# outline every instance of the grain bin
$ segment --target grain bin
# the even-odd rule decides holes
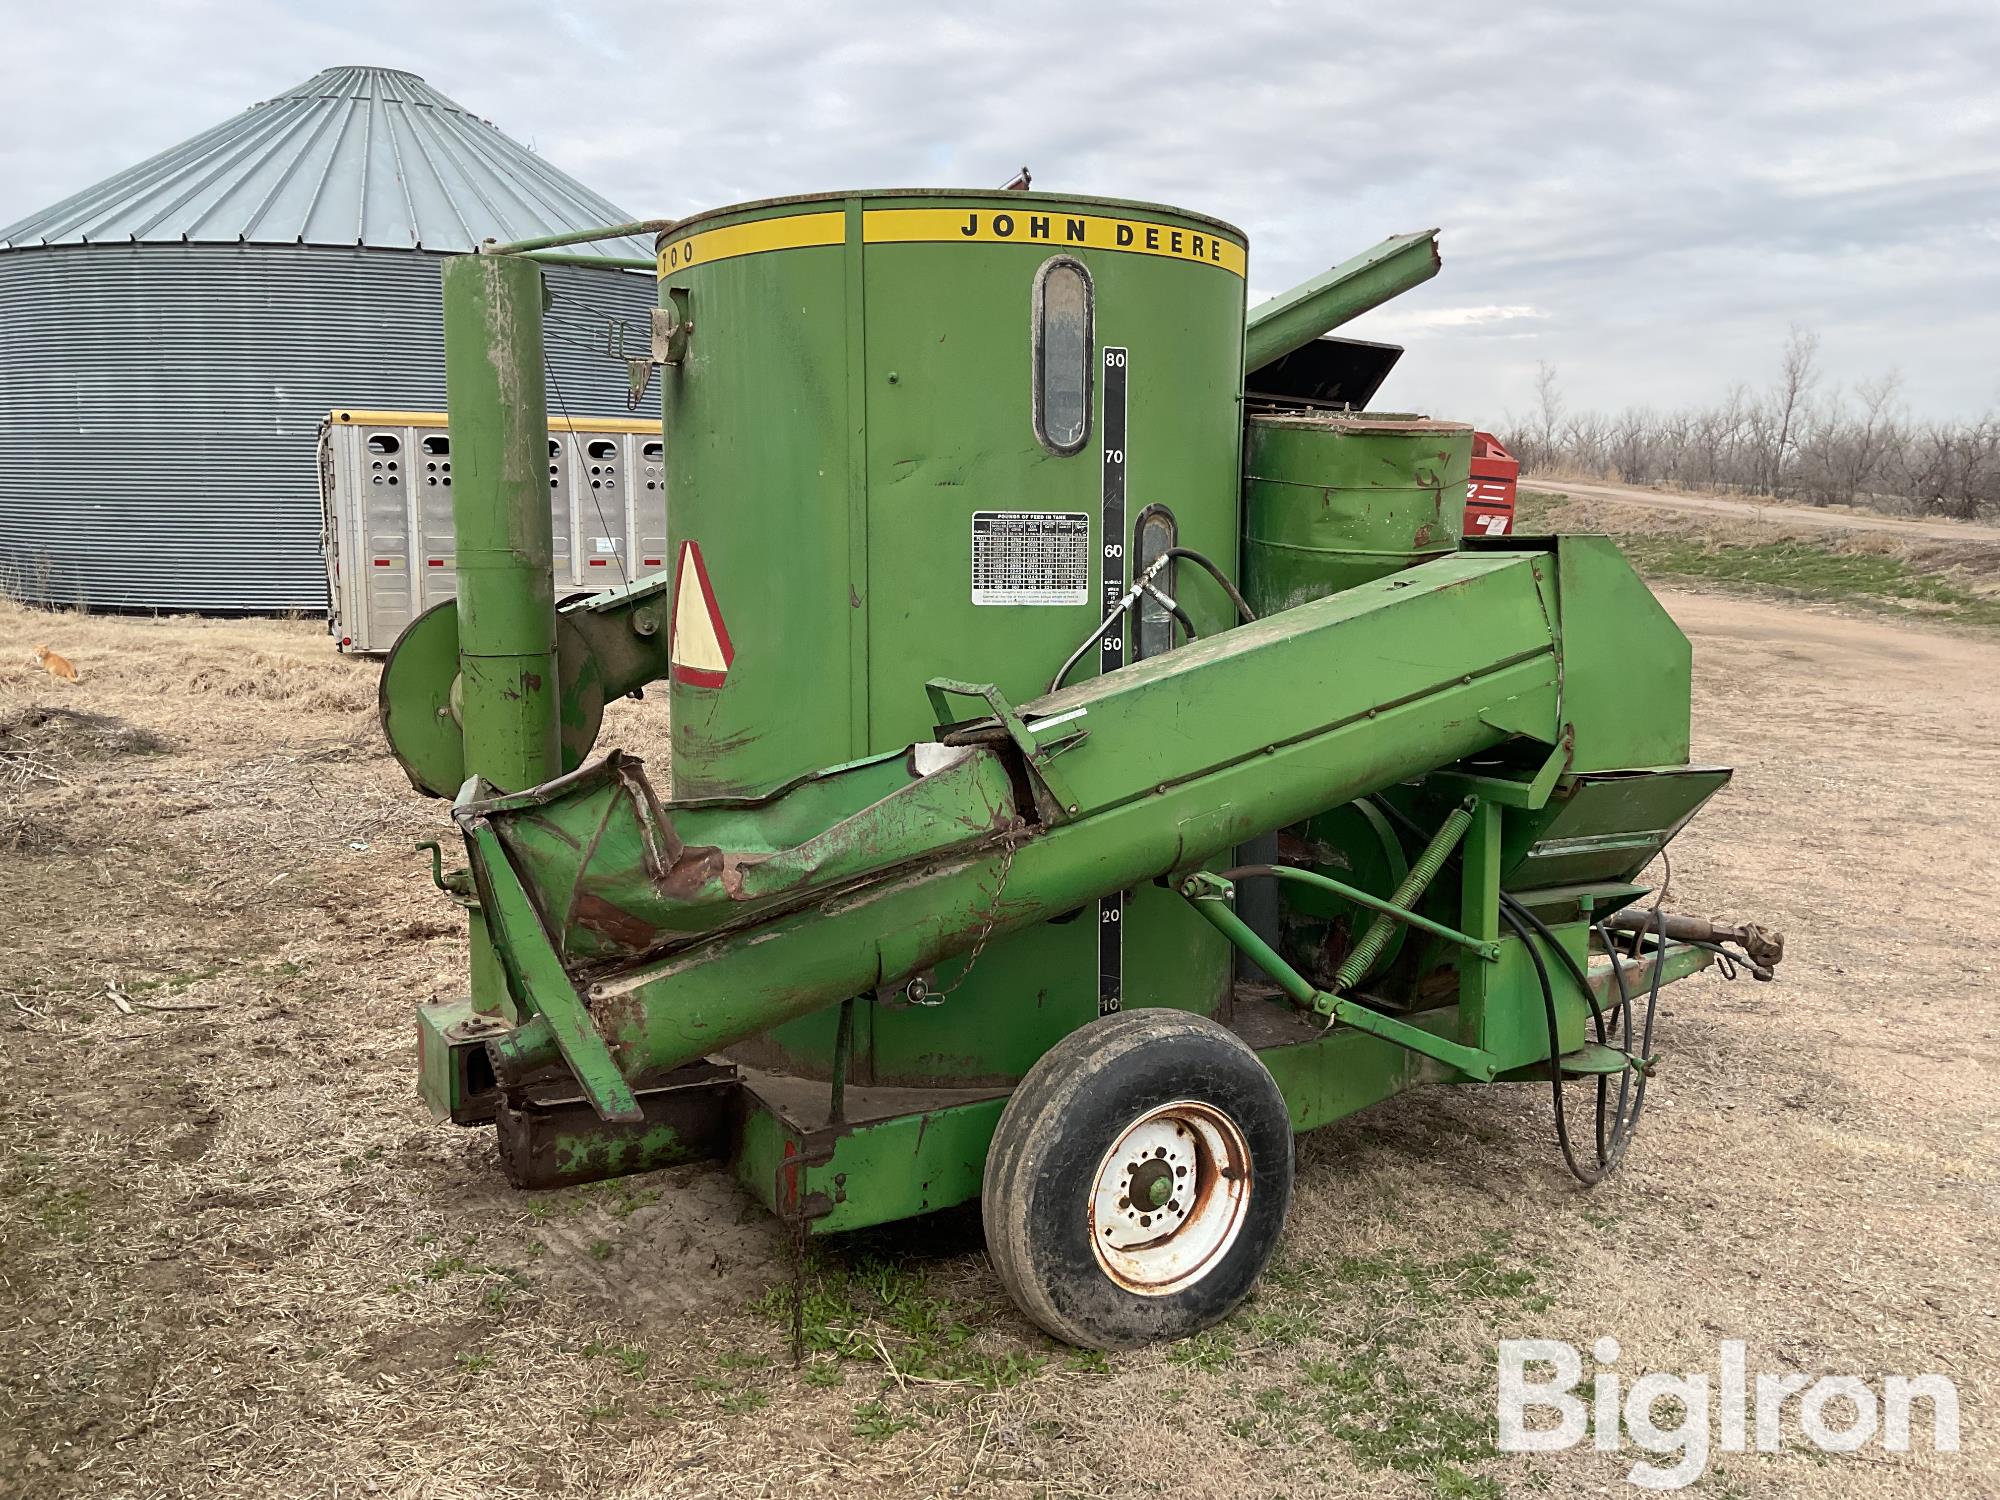
[[[104,608],[258,612],[327,608],[314,444],[320,425],[336,406],[434,410],[445,404],[438,264],[487,237],[514,238],[630,218],[410,72],[338,66],[0,232],[0,589],[24,599]],[[612,269],[618,259],[651,255],[645,243],[617,239],[577,248],[606,267],[549,267],[551,400],[572,415],[625,415],[624,367],[591,350],[614,319],[645,325],[653,289],[646,278]]]

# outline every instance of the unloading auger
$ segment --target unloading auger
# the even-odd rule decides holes
[[[1179,1336],[1221,1318],[1256,1282],[1287,1214],[1295,1135],[1422,1083],[1537,1081],[1554,1088],[1564,1155],[1587,1181],[1619,1164],[1644,1101],[1658,991],[1746,942],[1765,976],[1782,940],[1668,915],[1637,877],[1730,773],[1689,763],[1689,645],[1609,542],[1592,537],[1460,541],[1470,427],[1360,411],[1386,368],[1380,350],[1319,335],[1436,272],[1434,234],[1399,236],[1244,318],[1244,237],[1227,224],[1157,206],[1032,194],[896,193],[774,200],[661,226],[653,358],[663,385],[672,570],[556,607],[551,579],[540,324],[542,241],[456,260],[445,271],[459,596],[413,623],[386,664],[381,701],[389,740],[419,790],[450,798],[469,864],[434,876],[470,917],[471,993],[420,1008],[421,1089],[440,1118],[494,1124],[515,1183],[564,1183],[717,1156],[775,1213],[815,1234],[879,1224],[979,1198],[995,1269],[1025,1313],[1061,1339],[1101,1347]],[[621,751],[590,760],[606,701],[667,681],[673,750],[663,790]],[[1593,1138],[1571,1138],[1563,1079],[1597,1081]]]

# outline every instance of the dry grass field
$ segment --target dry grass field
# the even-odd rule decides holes
[[[1788,1424],[1780,1452],[1716,1455],[1695,1494],[1717,1497],[1973,1497],[2000,1494],[2000,1275],[1994,948],[2000,917],[2000,644],[1831,609],[1680,592],[1667,600],[1697,644],[1697,756],[1736,764],[1739,778],[1674,848],[1674,904],[1783,927],[1792,951],[1775,985],[1705,975],[1668,992],[1658,1041],[1667,1061],[1628,1170],[1592,1193],[1562,1173],[1541,1089],[1424,1090],[1303,1140],[1293,1221],[1265,1287],[1226,1326],[1179,1346],[1105,1358],[1053,1347],[1003,1301],[964,1213],[817,1248],[808,1272],[805,1363],[789,1360],[786,1242],[720,1171],[695,1166],[562,1193],[518,1194],[501,1183],[489,1134],[432,1125],[412,1094],[412,1005],[459,985],[464,943],[414,844],[447,831],[441,807],[411,795],[374,727],[375,666],[335,657],[317,624],[41,615],[0,605],[0,1493],[31,1500],[85,1496],[414,1497],[808,1495],[1578,1497],[1622,1493],[1634,1452],[1502,1456],[1493,1450],[1494,1340],[1515,1335],[1622,1341],[1621,1371],[1714,1369],[1719,1339],[1746,1339],[1753,1370],[1948,1374],[1962,1392],[1963,1452],[1819,1454]],[[663,703],[622,704],[605,743],[657,747]],[[82,683],[57,683],[31,663],[40,640],[72,657]]]

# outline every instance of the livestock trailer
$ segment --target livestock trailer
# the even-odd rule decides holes
[[[335,408],[319,430],[318,459],[329,608],[328,629],[342,652],[384,654],[414,617],[457,594],[452,515],[454,479],[451,431],[445,413]],[[664,566],[666,551],[664,456],[660,422],[549,415],[547,476],[554,586],[559,595],[614,586]]]

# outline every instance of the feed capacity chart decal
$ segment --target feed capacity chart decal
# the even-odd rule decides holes
[[[1091,521],[1088,513],[976,511],[972,519],[971,602],[976,605],[1072,606],[1089,602],[1092,588],[1090,539]]]

